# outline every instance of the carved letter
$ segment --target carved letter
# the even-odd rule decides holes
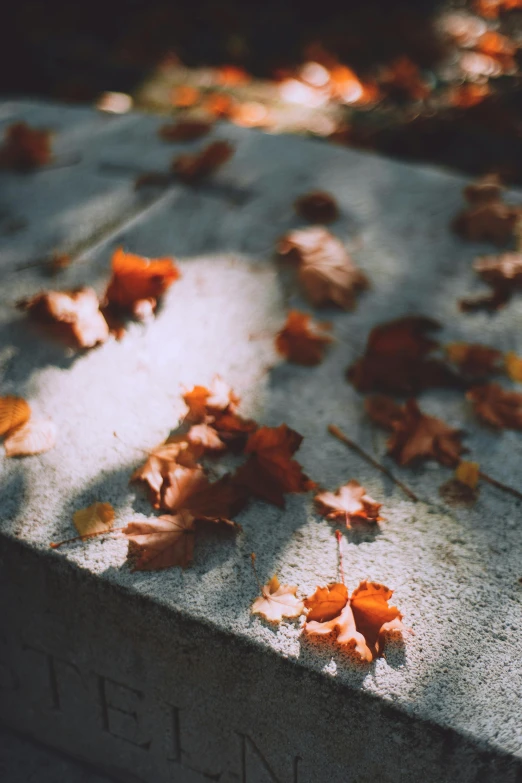
[[[138,709],[144,698],[144,694],[139,691],[105,677],[99,676],[99,682],[100,700],[102,709],[103,729],[113,736],[143,749],[148,750],[151,744],[151,738],[145,740],[140,736],[141,732],[138,716]]]
[[[241,741],[241,770],[242,772],[241,783],[248,783],[251,778],[249,774],[249,769],[252,773],[255,771],[265,771],[267,783],[283,783],[281,779],[275,773],[273,769],[267,760],[263,755],[253,740],[247,735],[238,733]],[[291,777],[284,779],[295,783],[299,783],[298,778],[298,767],[299,757],[295,757],[293,761]],[[257,760],[252,763],[253,759]]]

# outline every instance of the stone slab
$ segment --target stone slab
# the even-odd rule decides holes
[[[308,140],[272,136],[222,125],[213,134],[234,141],[238,151],[209,187],[173,187],[133,213],[101,241],[97,235],[57,281],[64,288],[87,283],[103,292],[112,249],[119,245],[150,256],[175,254],[183,271],[153,323],[132,326],[125,338],[80,356],[68,354],[30,329],[12,303],[49,285],[37,266],[15,272],[4,258],[0,308],[0,366],[3,392],[24,395],[38,412],[53,417],[60,433],[57,447],[41,457],[1,461],[3,650],[1,719],[44,742],[97,763],[100,769],[122,780],[240,783],[407,782],[519,783],[522,779],[521,668],[522,586],[520,503],[485,486],[475,507],[458,511],[443,504],[437,489],[450,472],[434,465],[396,472],[423,498],[419,504],[406,502],[395,487],[326,434],[327,424],[336,423],[385,463],[385,439],[363,416],[363,398],[344,380],[344,368],[360,354],[372,325],[413,311],[428,314],[444,323],[442,341],[473,340],[522,353],[521,301],[514,300],[496,316],[459,314],[455,301],[478,286],[469,262],[489,247],[459,242],[447,228],[461,201],[462,178],[433,168],[410,166]],[[113,538],[51,552],[48,542],[72,535],[71,513],[95,500],[112,502],[120,524],[150,513],[149,505],[127,480],[144,450],[163,440],[183,412],[179,386],[209,382],[217,372],[242,396],[244,413],[270,426],[285,422],[305,435],[298,457],[311,478],[332,489],[354,476],[383,504],[386,521],[380,534],[345,538],[345,568],[350,589],[367,577],[389,585],[414,634],[368,668],[303,639],[298,623],[269,627],[248,611],[257,591],[250,567],[250,551],[256,551],[262,580],[277,572],[282,580],[300,585],[304,594],[336,577],[337,557],[332,525],[314,515],[310,496],[290,496],[284,512],[256,501],[239,517],[244,532],[235,538],[211,534],[198,541],[192,569],[132,574],[125,564],[126,542]],[[296,196],[315,188],[328,189],[339,201],[343,215],[331,229],[349,245],[374,284],[353,313],[324,310],[338,340],[322,364],[312,369],[286,365],[274,354],[273,337],[289,306],[308,307],[272,257],[275,239],[300,223],[291,206]],[[422,394],[421,407],[468,431],[467,444],[485,471],[520,488],[521,434],[493,434],[476,424],[461,394],[439,391]],[[118,182],[130,187],[136,167],[152,167],[169,156],[153,132],[160,119],[148,117],[128,126],[140,130],[105,151]],[[71,193],[77,193],[76,173],[69,168]],[[88,161],[91,136],[84,141]]]

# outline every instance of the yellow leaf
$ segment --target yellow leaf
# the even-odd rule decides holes
[[[509,352],[504,355],[505,368],[507,375],[513,380],[518,382],[522,382],[522,359],[513,352]]]
[[[475,489],[478,483],[479,477],[479,463],[473,462],[462,461],[458,466],[455,473],[457,480],[473,489]]]
[[[112,528],[115,516],[114,509],[110,503],[96,502],[87,508],[76,511],[73,516],[73,522],[80,536],[87,536],[108,531]]]

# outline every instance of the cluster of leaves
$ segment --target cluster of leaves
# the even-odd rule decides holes
[[[24,399],[12,396],[0,397],[0,437],[4,439],[4,449],[7,457],[28,456],[39,454],[48,451],[55,445],[56,437],[56,429],[54,423],[47,419],[33,419],[30,406]]]

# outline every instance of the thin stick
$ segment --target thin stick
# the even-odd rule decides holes
[[[124,527],[114,528],[110,530],[104,530],[77,536],[64,540],[60,542],[52,542],[48,545],[53,549],[56,549],[62,546],[62,545],[85,540],[102,535],[106,534],[110,534],[121,531],[127,526],[122,526]]]
[[[344,586],[345,583],[344,566],[343,562],[342,543],[342,536],[341,531],[337,530],[336,529],[336,533],[335,533],[338,545],[339,563],[339,572],[341,581]]]
[[[419,500],[415,493],[399,480],[384,466],[378,462],[347,436],[336,425],[328,425],[328,431],[338,439],[354,451],[360,456],[385,475],[399,487],[409,498],[415,502]]]
[[[499,489],[512,495],[521,500],[522,500],[522,493],[514,488],[499,481],[486,474],[479,470],[478,476],[483,480]]]

